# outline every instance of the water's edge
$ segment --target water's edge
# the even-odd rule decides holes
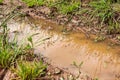
[[[120,68],[120,55],[119,57],[120,47],[118,46],[110,46],[110,45],[109,41],[106,40],[102,42],[97,43],[93,41],[94,35],[91,35],[91,38],[86,38],[85,34],[81,32],[64,32],[64,26],[58,25],[56,24],[43,19],[39,20],[35,20],[31,18],[28,18],[28,19],[20,21],[12,20],[12,22],[9,22],[10,34],[11,39],[16,33],[19,43],[21,43],[22,39],[27,40],[27,37],[37,33],[37,35],[33,36],[33,40],[36,54],[41,54],[50,59],[52,65],[57,66],[59,67],[67,70],[74,74],[78,74],[78,69],[73,66],[73,62],[75,62],[79,65],[82,61],[83,63],[83,64],[80,71],[94,78],[97,77],[101,80],[114,80],[120,78],[116,76],[119,76]],[[50,39],[43,41],[42,40],[47,38],[51,38]],[[39,45],[40,44],[42,45]]]

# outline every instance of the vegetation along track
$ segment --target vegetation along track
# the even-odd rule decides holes
[[[116,43],[119,44],[119,40],[120,24],[120,13],[119,6],[120,8],[119,1],[105,0],[96,0],[92,1],[88,0],[84,1],[70,0],[66,1],[62,0],[63,1],[59,0],[42,1],[42,0],[35,3],[34,4],[34,0],[32,5],[31,6],[32,1],[31,3],[27,2],[28,0],[27,1],[23,0],[23,2],[27,4],[29,8],[28,9],[26,12],[28,15],[38,18],[42,17],[56,22],[59,24],[66,25],[68,25],[68,28],[66,28],[67,31],[76,29],[81,31],[84,32],[87,36],[88,38],[90,33],[94,34],[98,36],[98,38],[101,38],[102,35],[103,40],[107,38],[112,39],[110,40]]]
[[[0,1],[2,7],[6,5],[10,7],[9,10],[13,10],[10,14],[5,13],[1,17],[7,17],[1,26],[3,27],[3,33],[1,41],[1,47],[3,51],[1,51],[1,55],[4,51],[6,52],[1,56],[1,65],[2,65],[1,69],[3,73],[10,70],[14,72],[17,77],[13,77],[13,78],[25,80],[32,79],[41,79],[41,76],[45,76],[44,73],[48,74],[46,79],[52,79],[51,76],[48,78],[49,73],[50,72],[46,73],[46,65],[43,64],[45,63],[39,63],[39,59],[38,58],[36,59],[32,52],[34,47],[35,51],[35,52],[38,56],[39,52],[44,53],[43,55],[51,60],[51,64],[65,70],[78,75],[79,79],[91,80],[92,79],[88,77],[88,75],[96,80],[98,79],[103,80],[110,80],[119,79],[119,46],[114,45],[117,44],[119,45],[119,20],[120,22],[119,15],[119,1],[107,1],[101,0],[97,1],[88,1],[90,0],[82,1],[72,0],[62,1],[56,0],[52,1],[52,0],[48,1],[42,0],[23,0],[23,2],[18,0],[12,2],[11,0],[10,1],[11,3],[10,2],[5,0],[4,2]],[[18,17],[17,16],[18,19],[14,18],[15,22],[13,19],[13,25],[10,25],[12,23],[8,23],[6,22],[10,20],[8,19],[14,17],[11,13],[16,13],[23,17],[24,19],[26,15],[28,15],[34,18],[29,18],[30,22],[32,22],[36,25],[31,24],[31,25],[28,23],[26,24],[24,20],[20,23],[16,23],[16,21],[20,18]],[[29,72],[29,73],[26,78],[20,71],[24,68],[29,71],[32,68],[29,66],[34,66],[33,72],[37,69],[39,71],[35,73]],[[18,39],[17,46],[16,42],[10,43],[9,42],[7,35],[9,32],[9,28],[12,33],[8,35],[11,37],[10,40],[14,40],[14,35],[18,35]],[[50,39],[46,42],[42,41],[45,45],[37,46],[33,43],[37,43],[34,41],[43,40],[47,40],[45,39]],[[21,43],[21,38],[22,40],[24,36],[28,41],[23,41],[22,43],[27,44],[27,47],[22,45],[22,49],[18,47],[15,47],[22,44]],[[26,25],[30,25],[30,26],[35,27],[37,26],[42,28],[38,29],[37,27],[38,32],[35,30],[31,31],[31,27],[27,26],[27,28],[25,27]],[[61,71],[55,68],[55,72],[53,72],[53,74],[60,73]],[[75,78],[73,77],[69,73],[65,73],[70,75],[66,77],[71,79]],[[8,55],[7,60],[4,59],[3,55]],[[63,79],[62,75],[58,75],[59,79]],[[12,9],[15,6],[17,7],[17,11]],[[29,55],[23,55],[27,53],[32,53]],[[29,33],[30,37],[26,37]],[[74,62],[74,66],[70,64]],[[10,24],[9,25],[7,28],[6,24]],[[8,45],[11,47],[3,47],[6,46]],[[24,12],[27,14],[20,14]],[[43,35],[36,35],[39,33]],[[38,73],[40,77],[36,78],[38,75]],[[16,31],[16,29],[17,28],[13,26],[18,26]],[[81,72],[85,74],[83,76]],[[61,25],[56,25],[59,23]],[[92,34],[97,34],[96,36]],[[99,43],[93,43],[95,42],[93,41],[97,42]],[[55,76],[53,78],[57,79]],[[14,6],[11,6],[11,4],[14,5]],[[17,68],[20,67],[20,70]],[[19,4],[19,6],[17,5],[15,4]],[[41,36],[41,39],[37,39],[40,38]],[[76,65],[79,64],[80,62],[80,65]],[[27,64],[28,66],[24,65]],[[68,5],[71,4],[71,6]],[[10,52],[10,54],[7,53]],[[5,64],[8,63],[8,65]],[[39,67],[40,71],[38,69]],[[2,10],[1,13],[3,12]],[[32,76],[29,75],[34,75]]]

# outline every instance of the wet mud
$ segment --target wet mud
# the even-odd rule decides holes
[[[81,64],[79,63],[83,62],[83,64],[80,69],[81,72],[93,78],[97,78],[100,80],[119,80],[120,78],[120,73],[119,75],[120,69],[120,46],[114,45],[109,41],[107,40],[105,40],[101,42],[96,42],[94,41],[95,37],[94,35],[90,35],[90,38],[86,37],[86,36],[83,32],[67,31],[65,29],[63,25],[58,25],[47,20],[43,19],[36,20],[32,18],[27,18],[27,19],[20,21],[22,20],[12,20],[12,21],[8,23],[8,25],[10,29],[10,35],[11,41],[15,35],[19,43],[20,44],[28,42],[27,39],[30,36],[32,36],[33,41],[34,45],[35,54],[39,55],[41,54],[49,59],[49,62],[53,65],[70,72],[77,76],[78,72],[78,68],[76,68],[73,64],[73,62],[76,62],[76,64]],[[25,41],[25,42],[22,41],[26,40]]]

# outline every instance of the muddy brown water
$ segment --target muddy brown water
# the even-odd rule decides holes
[[[76,75],[78,74],[78,69],[73,66],[73,62],[75,62],[79,65],[82,61],[83,63],[83,65],[81,67],[81,72],[93,78],[97,78],[100,80],[120,80],[120,46],[111,46],[111,44],[108,40],[104,40],[106,41],[96,43],[93,39],[94,37],[95,36],[91,35],[91,38],[86,38],[85,34],[84,34],[81,32],[68,32],[67,34],[63,32],[64,26],[58,25],[55,23],[51,22],[47,20],[42,19],[36,20],[31,18],[27,18],[27,19],[21,21],[17,20],[12,20],[12,21],[8,23],[8,25],[10,29],[10,37],[12,41],[13,37],[13,36],[17,35],[16,38],[20,44],[27,42],[27,37],[32,36],[30,35],[37,34],[33,36],[33,41],[35,49],[35,53],[39,55],[40,54],[42,54],[49,59],[52,65],[57,66]],[[51,38],[44,41],[43,40],[43,39],[47,39],[45,38]]]

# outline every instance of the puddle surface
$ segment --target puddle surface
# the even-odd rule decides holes
[[[33,38],[34,45],[36,54],[42,54],[46,57],[50,59],[52,65],[57,66],[61,68],[63,68],[72,73],[77,75],[78,73],[78,69],[73,66],[73,62],[75,62],[79,65],[82,61],[83,63],[83,64],[81,68],[81,72],[86,74],[94,78],[96,77],[100,80],[119,80],[120,78],[120,47],[118,46],[110,46],[110,44],[107,40],[102,42],[96,43],[95,43],[92,37],[94,37],[94,36],[90,35],[93,36],[90,38],[86,38],[84,34],[80,32],[71,32],[68,34],[63,34],[62,30],[63,32],[64,27],[43,19],[39,20],[36,20],[29,18],[29,20],[18,21],[12,20],[14,21],[7,23],[10,25],[8,25],[10,29],[11,34],[10,32],[11,39],[15,34],[15,33],[17,34],[17,38],[21,44],[23,42],[23,38],[25,40],[27,40],[27,37],[37,33],[37,35],[34,35]],[[43,39],[47,39],[45,38],[50,38],[50,39],[43,41]],[[34,26],[33,24],[34,22]]]

